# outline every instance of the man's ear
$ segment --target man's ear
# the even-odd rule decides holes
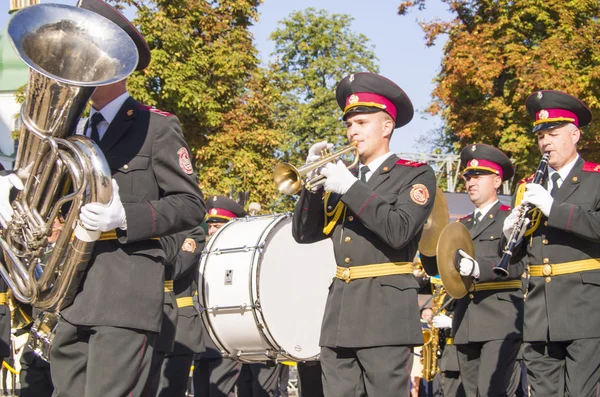
[[[502,184],[502,178],[501,180],[500,176],[495,176],[494,181],[494,186],[496,190],[498,190]]]
[[[580,132],[579,128],[575,127],[571,132],[571,138],[574,145],[576,145],[580,139],[581,135],[581,130]]]
[[[386,117],[383,121],[382,123],[383,137],[388,138],[390,138],[393,132],[395,123],[394,122],[391,118],[392,117]]]

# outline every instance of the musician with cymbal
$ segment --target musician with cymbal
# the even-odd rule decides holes
[[[515,367],[515,361],[521,344],[523,313],[522,275],[524,271],[524,264],[520,262],[511,266],[508,277],[500,277],[493,272],[500,260],[501,239],[504,220],[509,214],[509,207],[500,203],[498,199],[498,191],[503,181],[508,180],[514,175],[514,168],[509,158],[499,150],[486,144],[473,144],[465,147],[460,154],[466,191],[476,208],[473,213],[459,220],[466,228],[473,242],[475,258],[461,249],[449,253],[453,259],[450,263],[456,267],[461,276],[473,278],[472,289],[457,301],[452,321],[452,338],[457,351],[460,376],[467,396],[505,396],[509,389],[511,376]],[[433,324],[449,322],[444,316],[436,316]],[[426,269],[430,269],[427,258],[421,258]],[[442,254],[438,251],[438,260],[443,261]]]
[[[396,397],[401,393],[409,393],[409,359],[412,347],[423,344],[417,299],[418,284],[413,274],[412,263],[423,227],[433,207],[436,185],[433,170],[425,164],[400,159],[390,151],[389,144],[393,130],[407,124],[413,118],[413,106],[404,91],[390,80],[372,73],[354,73],[342,79],[336,88],[336,99],[342,111],[349,141],[357,145],[360,169],[348,170],[343,162],[325,164],[319,173],[326,178],[321,188],[303,189],[293,215],[293,236],[298,243],[311,243],[332,237],[338,271],[330,286],[321,331],[320,343],[324,393],[326,397],[367,395],[371,397]],[[315,144],[309,151],[309,163],[327,146],[327,142]]]
[[[595,396],[600,389],[600,318],[596,315],[600,310],[600,190],[600,165],[585,161],[577,151],[583,128],[591,122],[592,112],[581,100],[563,92],[543,89],[530,95],[525,102],[529,115],[534,119],[533,133],[537,135],[540,153],[549,154],[547,171],[539,184],[531,183],[533,176],[523,180],[515,197],[516,205],[534,205],[541,214],[530,235],[525,235],[513,257],[514,261],[524,257],[529,265],[529,278],[527,298],[525,302],[523,358],[528,370],[528,380],[532,396],[560,396],[563,392],[559,386],[564,378],[565,394],[571,396]],[[520,206],[516,206],[504,223],[506,237],[513,235],[520,213]]]

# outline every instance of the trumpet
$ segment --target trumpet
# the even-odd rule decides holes
[[[318,160],[306,164],[299,167],[296,167],[288,163],[281,163],[276,166],[274,172],[274,181],[279,191],[285,194],[290,195],[296,194],[304,187],[310,189],[321,184],[325,181],[326,177],[319,174],[306,181],[303,179],[313,171],[317,170],[330,162],[334,162],[341,156],[352,153],[354,154],[354,158],[351,164],[347,165],[348,169],[356,167],[359,161],[357,142],[353,142],[349,145],[345,146],[339,150],[333,153],[328,150],[324,150]]]

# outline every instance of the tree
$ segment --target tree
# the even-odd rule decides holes
[[[145,37],[151,50],[152,60],[148,68],[131,76],[128,81],[128,88],[134,97],[145,103],[176,114],[180,120],[198,172],[200,185],[205,195],[230,193],[232,189],[238,192],[250,191],[250,200],[257,201],[267,210],[273,204],[276,191],[270,176],[277,149],[281,141],[270,107],[272,90],[262,70],[249,28],[257,16],[257,8],[261,0],[113,0],[114,5],[135,7],[136,16],[133,22]]]
[[[445,46],[441,69],[428,111],[441,116],[445,122],[442,141],[456,151],[473,142],[485,142],[498,147],[514,159],[519,177],[529,173],[537,166],[540,156],[532,130],[532,121],[526,113],[524,102],[529,94],[540,89],[554,89],[564,91],[578,97],[590,106],[596,118],[600,117],[600,6],[597,0],[517,0],[442,0],[456,17],[450,22],[435,20],[422,24],[427,45],[432,45],[441,34],[447,34],[449,38]],[[600,161],[600,123],[595,123],[585,130],[581,150],[583,156],[592,161]],[[427,0],[414,0],[401,3],[398,14],[405,15],[412,8],[424,9]]]
[[[335,100],[335,90],[337,83],[348,74],[361,71],[378,72],[377,59],[369,40],[366,36],[352,32],[351,27],[352,18],[344,14],[328,14],[327,11],[309,8],[304,11],[295,12],[279,23],[280,27],[271,34],[271,39],[275,42],[274,61],[270,66],[275,78],[275,83],[281,92],[281,97],[277,107],[276,116],[287,134],[286,144],[282,149],[282,157],[296,165],[303,161],[309,148],[314,143],[325,139],[336,144],[347,144],[344,127],[340,121],[341,112]]]

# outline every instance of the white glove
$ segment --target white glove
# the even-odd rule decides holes
[[[440,329],[443,329],[452,328],[452,318],[446,315],[442,314],[434,317],[433,318],[432,323],[433,327]]]
[[[513,209],[509,215],[505,220],[503,224],[503,233],[506,238],[509,239],[513,232],[513,230],[516,226],[516,224],[521,208],[520,204]],[[522,228],[517,238],[517,241],[519,244],[530,222],[529,218],[526,218]]]
[[[328,141],[323,141],[313,144],[309,150],[307,158],[305,163],[310,163],[319,160],[321,157],[321,152],[326,149],[333,149],[333,144],[326,142]],[[324,167],[319,167],[306,175],[306,180],[308,181],[318,176]],[[320,184],[309,189],[314,192],[320,190]]]
[[[540,184],[528,183],[526,186],[526,190],[523,195],[522,204],[531,204],[537,207],[545,216],[549,216],[554,199],[548,191]]]
[[[107,206],[96,202],[87,204],[81,209],[80,216],[80,220],[84,228],[88,230],[104,232],[118,228],[126,229],[127,224],[125,211],[119,195],[119,186],[113,178],[112,182],[113,192],[113,196],[111,201]]]
[[[479,278],[480,272],[478,262],[465,252],[461,249],[458,250],[460,256],[462,257],[460,261],[459,268],[459,273],[463,276],[472,276],[475,278]]]
[[[344,195],[358,179],[349,171],[344,163],[339,160],[336,164],[329,163],[321,170],[321,174],[327,178],[324,183],[324,190]]]
[[[0,176],[0,222],[5,229],[7,227],[7,223],[12,220],[13,210],[11,205],[9,201],[10,193],[13,187],[21,191],[24,187],[22,182],[16,174],[13,173],[5,176]]]

